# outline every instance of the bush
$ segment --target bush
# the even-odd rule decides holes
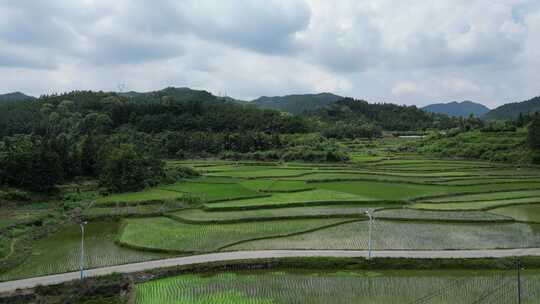
[[[165,168],[165,176],[163,180],[164,183],[173,183],[181,179],[197,177],[201,175],[199,172],[189,167],[179,166],[175,167]]]
[[[119,192],[138,191],[150,186],[154,186],[160,183],[165,178],[164,163],[157,159],[152,158],[137,151],[133,145],[129,145],[123,144],[108,153],[103,166],[100,172],[100,186],[104,187],[111,192]]]
[[[10,190],[8,191],[0,191],[0,199],[2,199],[8,201],[27,202],[31,201],[31,198],[28,192],[23,191],[19,190]]]

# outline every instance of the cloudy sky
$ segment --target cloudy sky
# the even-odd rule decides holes
[[[266,96],[327,91],[372,101],[423,105],[435,102],[470,99],[493,107],[507,102],[524,100],[540,94],[540,0],[216,0],[0,0],[0,93],[19,91],[34,95],[78,89],[118,90],[120,84],[126,90],[146,91],[171,86],[186,86],[245,99]]]

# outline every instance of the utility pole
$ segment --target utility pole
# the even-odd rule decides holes
[[[84,277],[84,230],[85,232],[84,227],[87,223],[86,221],[82,221],[84,222],[80,222],[81,234],[81,245],[80,252],[81,250],[80,265],[80,280],[83,281]]]
[[[366,210],[365,213],[368,217],[369,219],[369,223],[368,242],[368,260],[371,259],[372,253],[372,231],[373,219],[372,210],[370,209],[368,210]]]
[[[521,262],[519,258],[518,258],[516,263],[517,271],[517,282],[518,304],[521,304],[521,273],[520,275],[521,269]]]

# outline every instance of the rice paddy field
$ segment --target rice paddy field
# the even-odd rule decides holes
[[[383,304],[422,303],[452,304],[459,303],[487,303],[498,304],[517,303],[516,294],[517,285],[514,272],[505,271],[447,271],[443,273],[434,271],[394,271],[362,272],[282,272],[261,271],[253,272],[222,273],[209,275],[184,275],[145,282],[136,286],[136,304],[211,303],[251,303],[255,304],[278,303],[319,303],[323,304],[330,303],[379,303]],[[536,271],[525,271],[522,276],[523,282],[521,289],[522,303],[540,303],[540,273]]]
[[[187,166],[199,171],[202,176],[137,192],[99,196],[85,203],[83,213],[90,222],[87,227],[85,266],[90,268],[150,260],[189,254],[222,251],[274,249],[330,249],[367,250],[369,223],[365,212],[373,213],[373,246],[374,250],[477,249],[520,248],[540,247],[540,168],[514,166],[477,161],[428,159],[412,154],[396,152],[396,142],[366,142],[343,143],[351,149],[351,162],[332,164],[220,161],[216,160],[168,161],[169,166]],[[334,273],[276,272],[223,273],[201,276],[195,274],[150,281],[137,286],[137,303],[427,303],[414,301],[423,295],[431,299],[430,303],[472,303],[493,286],[512,286],[505,273],[483,272],[384,272],[338,272]],[[50,235],[33,242],[30,255],[24,262],[0,275],[1,280],[72,271],[78,268],[80,232],[78,226],[67,225]],[[0,214],[0,233],[17,223],[43,215],[46,211],[28,211]],[[530,284],[525,303],[540,303],[539,287],[534,291]],[[0,240],[0,258],[9,253],[11,240],[3,236]],[[486,303],[509,303],[510,296],[502,292]],[[527,284],[539,283],[540,273],[527,271]]]
[[[24,262],[7,272],[0,275],[0,281],[16,279],[78,270],[80,266],[80,229],[78,225],[68,225],[59,228],[58,231],[47,237],[39,240],[32,247],[32,253]],[[134,250],[120,246],[115,243],[119,226],[118,224],[112,221],[102,222],[91,222],[86,226],[85,233],[85,268],[91,268],[145,261],[170,257],[166,254],[156,253]]]

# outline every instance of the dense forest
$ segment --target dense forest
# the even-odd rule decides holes
[[[327,123],[346,122],[356,123],[361,122],[375,125],[385,130],[400,131],[411,131],[426,130],[431,128],[442,129],[454,128],[460,126],[464,120],[459,118],[452,118],[447,115],[428,113],[414,106],[403,106],[387,103],[372,104],[362,100],[357,100],[350,98],[344,98],[326,107],[312,111],[309,115]]]
[[[318,94],[301,94],[269,97],[263,96],[251,101],[251,104],[264,109],[273,109],[294,114],[298,114],[326,106],[338,100],[343,99],[343,97],[330,93],[320,93]]]
[[[168,88],[157,92],[129,94],[81,91],[58,95],[43,96],[34,101],[3,102],[0,107],[0,183],[42,191],[48,190],[58,182],[79,176],[98,177],[102,186],[112,191],[134,190],[129,187],[140,188],[167,180],[169,175],[194,174],[185,170],[181,172],[165,172],[163,165],[159,159],[216,156],[238,158],[328,161],[340,161],[346,158],[335,143],[317,134],[308,134],[313,129],[305,118],[219,100],[208,92],[187,89]]]
[[[34,100],[7,101],[0,103],[0,183],[40,191],[49,191],[60,182],[79,177],[90,177],[98,180],[103,189],[112,192],[130,191],[196,174],[193,170],[180,167],[167,171],[162,160],[207,157],[260,160],[335,162],[348,160],[347,154],[336,140],[381,137],[384,130],[401,132],[414,131],[444,130],[444,137],[453,138],[458,134],[473,130],[484,132],[511,132],[528,125],[539,117],[521,114],[515,122],[484,122],[477,118],[453,118],[440,114],[427,113],[413,106],[400,106],[392,104],[370,104],[365,101],[345,98],[318,109],[298,115],[258,108],[252,105],[239,103],[218,98],[208,92],[181,88],[168,88],[159,91],[144,93],[121,93],[78,91],[62,94],[46,95]],[[538,132],[531,132],[530,143],[535,142]],[[423,150],[438,150],[432,146]],[[535,149],[539,144],[530,144]]]
[[[513,120],[517,119],[519,115],[531,115],[537,112],[540,112],[540,96],[521,102],[518,102],[505,104],[499,107],[492,110],[484,115],[483,118],[489,120]]]

